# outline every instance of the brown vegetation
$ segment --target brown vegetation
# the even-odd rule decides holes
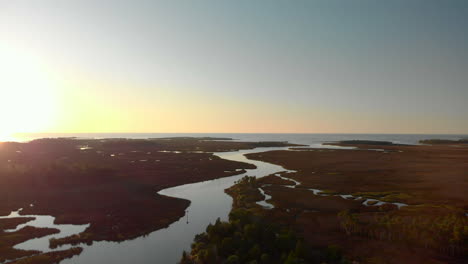
[[[458,212],[449,207],[423,206],[410,206],[397,211],[385,213],[352,213],[347,210],[339,213],[340,224],[348,235],[356,235],[376,240],[388,241],[408,244],[429,249],[433,249],[449,256],[464,256],[468,250],[468,220],[462,212]]]
[[[269,175],[259,179],[258,178],[258,182],[261,184],[268,184],[283,185],[287,185],[292,186],[296,184],[293,181],[280,178],[273,175]]]
[[[8,264],[53,264],[58,263],[63,260],[65,259],[72,258],[73,256],[81,254],[81,253],[83,249],[79,247],[75,247],[67,250],[57,251],[41,254],[36,255],[26,258],[20,259],[16,261],[11,262]]]
[[[42,237],[47,235],[54,234],[60,231],[56,229],[46,228],[39,228],[27,226],[15,232],[6,232],[0,229],[0,263],[6,260],[16,259],[22,257],[29,256],[40,252],[34,251],[27,251],[14,249],[13,246],[20,243],[24,242],[30,239]]]
[[[279,164],[288,169],[299,171],[295,173],[288,174],[288,176],[301,182],[303,187],[334,190],[339,193],[348,194],[358,193],[362,195],[366,193],[370,195],[381,193],[380,198],[387,196],[388,199],[413,204],[431,203],[436,204],[448,204],[461,208],[468,207],[468,181],[466,173],[468,169],[468,147],[432,146],[380,146],[358,145],[363,149],[351,150],[333,150],[319,149],[307,151],[276,151],[248,154],[248,158]],[[379,151],[365,150],[384,147],[385,151]]]
[[[14,229],[19,225],[26,223],[35,219],[36,218],[30,217],[16,217],[14,218],[8,218],[0,219],[0,230],[3,230]]]
[[[272,196],[270,203],[274,204],[275,208],[266,212],[270,218],[292,225],[299,233],[303,234],[308,244],[314,247],[337,245],[345,250],[348,257],[361,263],[466,263],[468,248],[468,220],[465,213],[468,208],[468,177],[468,148],[444,145],[430,146],[399,146],[384,144],[378,145],[355,145],[360,149],[350,150],[341,150],[311,149],[303,151],[277,151],[249,154],[248,158],[279,164],[298,173],[289,173],[284,176],[298,180],[302,184],[295,189],[277,185],[269,179],[270,186],[263,187],[266,193]],[[362,201],[346,200],[336,196],[317,196],[305,188],[328,189],[330,193],[350,194],[392,202],[404,202],[412,205],[399,210],[393,205],[371,206],[367,207],[362,205]],[[366,150],[384,148],[384,151]]]
[[[325,212],[335,212],[348,209],[357,209],[361,207],[360,202],[352,200],[346,200],[336,196],[321,196],[313,195],[312,191],[300,188],[295,188],[293,189],[281,186],[269,186],[263,187],[266,193],[270,195],[275,194],[272,197],[271,202],[275,207],[284,208],[299,208],[303,210],[309,210]]]
[[[254,165],[224,160],[205,151],[228,151],[242,149],[249,149],[261,146],[285,146],[289,144],[274,142],[228,142],[189,138],[139,140],[117,139],[89,140],[85,139],[62,138],[34,140],[28,143],[0,142],[0,211],[0,215],[6,215],[15,209],[24,208],[21,214],[53,215],[59,224],[90,224],[89,228],[81,234],[66,238],[52,240],[51,246],[72,243],[90,243],[101,240],[120,241],[137,237],[167,226],[184,215],[184,210],[189,206],[189,201],[158,195],[157,191],[174,186],[240,174]]]

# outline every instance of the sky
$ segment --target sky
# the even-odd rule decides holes
[[[0,0],[0,135],[22,132],[88,133],[99,132],[270,133],[397,133],[468,134],[468,1],[399,0],[385,1],[368,0],[278,1],[244,0],[154,1],[44,0],[38,1]]]

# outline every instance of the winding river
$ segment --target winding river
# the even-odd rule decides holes
[[[256,169],[247,170],[244,174],[196,183],[183,185],[162,190],[159,194],[191,200],[186,215],[166,228],[155,231],[143,237],[121,242],[94,242],[92,246],[81,245],[84,249],[80,255],[62,262],[67,264],[112,263],[132,263],[136,264],[163,263],[176,263],[180,260],[183,250],[189,251],[195,235],[204,231],[209,223],[215,222],[218,217],[226,221],[232,205],[232,198],[223,192],[224,190],[246,175],[260,177],[266,176],[277,172],[284,171],[283,167],[269,163],[247,159],[244,154],[276,150],[284,150],[289,148],[257,148],[252,150],[243,150],[232,152],[220,152],[214,154],[221,158],[229,160],[245,162],[257,165]]]
[[[232,204],[232,198],[225,194],[224,190],[246,175],[251,176],[262,177],[272,174],[287,171],[281,166],[259,161],[247,159],[245,154],[276,150],[288,150],[287,146],[280,148],[260,148],[230,152],[219,152],[214,154],[224,159],[254,164],[258,168],[248,170],[244,174],[174,187],[162,190],[158,194],[190,200],[191,204],[186,211],[186,215],[166,228],[158,230],[142,237],[121,242],[110,242],[106,241],[96,242],[89,246],[84,244],[80,245],[84,249],[82,254],[61,262],[66,264],[113,263],[131,263],[138,264],[161,263],[176,263],[181,257],[183,250],[189,251],[192,242],[196,234],[203,232],[208,224],[215,222],[217,218],[227,220]],[[68,235],[81,232],[88,226],[54,226],[51,216],[37,216],[39,222],[47,221],[40,226],[60,228],[61,232],[58,236]],[[51,251],[48,247],[49,235],[45,238],[30,240],[14,247],[20,249],[25,249],[46,251]],[[274,207],[266,201],[269,196],[265,195],[266,199],[258,203],[268,209]],[[311,189],[311,194],[320,195],[320,190]],[[69,245],[60,247],[54,250],[68,249]],[[339,195],[346,199],[350,198],[350,195]],[[295,180],[295,187],[300,184]]]

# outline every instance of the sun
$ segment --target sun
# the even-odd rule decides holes
[[[41,64],[36,59],[27,56],[23,53],[0,44],[0,141],[15,133],[43,132],[51,126],[55,120],[56,108],[56,89],[50,75]]]

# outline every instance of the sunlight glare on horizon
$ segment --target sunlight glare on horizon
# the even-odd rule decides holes
[[[49,128],[52,124],[56,115],[55,109],[56,97],[53,81],[49,78],[46,70],[36,59],[29,57],[23,52],[0,44],[0,71],[2,75],[0,79],[0,141],[8,139],[13,133],[22,132],[32,132],[41,131]]]
[[[447,3],[435,0],[362,1],[358,4],[347,1],[247,1],[210,0],[202,1],[132,1],[94,0],[62,1],[50,0],[28,1],[3,1],[0,7],[0,134],[27,133],[131,133],[135,132],[186,133],[400,133],[463,134],[468,132],[467,112],[468,84],[467,21],[468,1],[456,0]]]

